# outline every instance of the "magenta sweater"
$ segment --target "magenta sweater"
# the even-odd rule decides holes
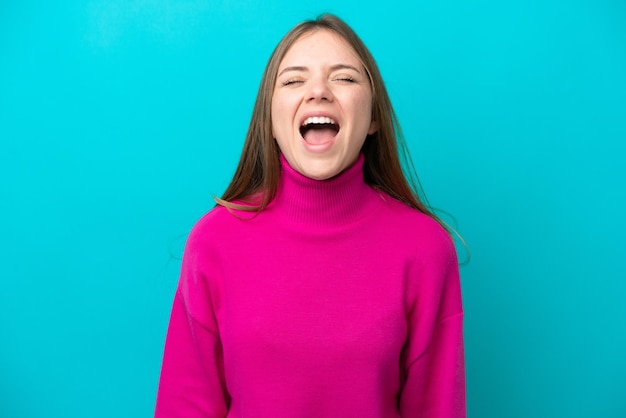
[[[235,216],[222,206],[212,210],[197,223],[189,235],[167,335],[155,416],[161,418],[229,417],[233,418],[266,417],[276,418],[327,417],[389,418],[394,417],[465,417],[465,388],[462,325],[463,316],[457,259],[451,238],[433,219],[368,186],[363,180],[363,155],[358,162],[337,177],[326,181],[311,180],[297,173],[282,159],[282,173],[277,195],[270,205],[256,217],[240,212]]]

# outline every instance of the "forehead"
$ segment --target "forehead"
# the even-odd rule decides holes
[[[280,63],[279,69],[285,67],[293,65],[318,65],[342,63],[362,67],[361,61],[353,47],[342,37],[334,32],[324,29],[317,29],[306,33],[297,38],[287,51]]]

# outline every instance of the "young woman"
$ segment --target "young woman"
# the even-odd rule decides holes
[[[398,150],[399,132],[393,109],[374,59],[357,35],[338,17],[327,15],[295,26],[278,44],[265,69],[240,162],[233,180],[216,207],[200,220],[189,235],[168,331],[156,407],[156,417],[376,417],[462,417],[466,415],[461,295],[457,260],[452,240],[439,219],[422,203],[402,171]]]

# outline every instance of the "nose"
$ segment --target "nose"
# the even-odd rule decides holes
[[[332,101],[333,99],[332,91],[330,89],[327,80],[321,77],[317,77],[309,80],[309,87],[306,93],[306,101]]]

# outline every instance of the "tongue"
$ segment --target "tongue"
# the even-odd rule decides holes
[[[320,145],[332,141],[336,135],[336,131],[332,129],[328,128],[323,128],[319,129],[309,129],[304,135],[304,140],[308,143],[312,145]]]

